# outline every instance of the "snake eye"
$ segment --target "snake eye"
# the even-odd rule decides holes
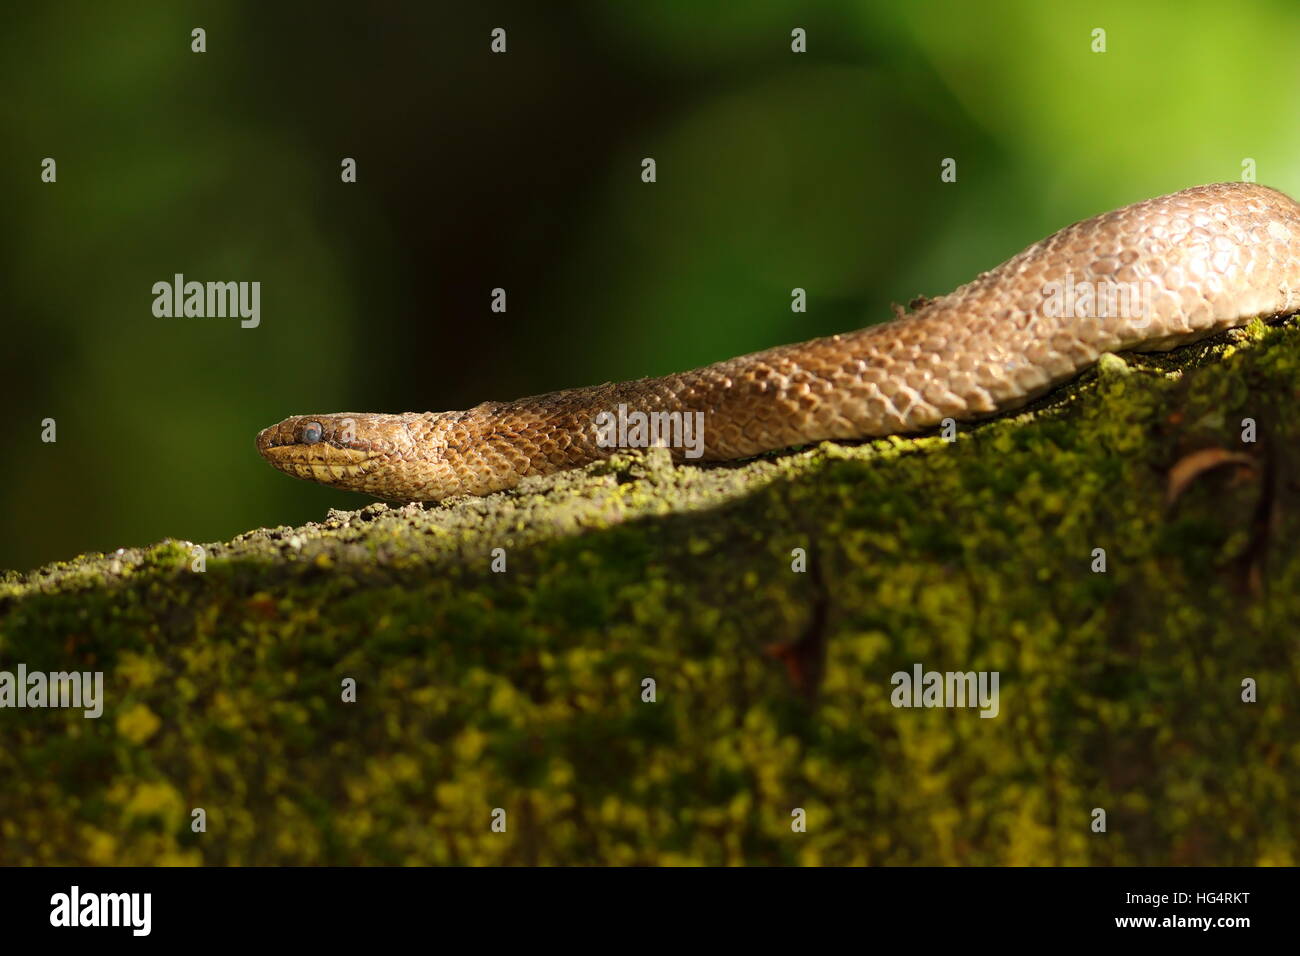
[[[309,445],[315,444],[321,441],[323,436],[323,429],[319,422],[310,422],[303,426],[302,433],[302,442]]]

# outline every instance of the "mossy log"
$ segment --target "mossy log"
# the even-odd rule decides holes
[[[1300,327],[1253,327],[1166,355],[1118,356],[1024,412],[941,435],[809,448],[728,467],[674,467],[663,452],[628,455],[488,498],[332,513],[320,524],[260,530],[201,548],[179,540],[0,577],[0,670],[103,671],[103,717],[68,709],[0,709],[0,864],[1292,864],[1297,863],[1300,640]],[[893,673],[926,670],[998,672],[1002,699],[995,719],[968,708],[895,708]]]

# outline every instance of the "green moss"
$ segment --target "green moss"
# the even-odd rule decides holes
[[[1300,809],[1294,801],[1300,727],[1292,698],[1300,670],[1300,558],[1298,552],[1300,329],[1260,325],[1177,353],[1116,359],[1026,412],[963,430],[955,444],[932,437],[819,447],[731,467],[674,468],[663,453],[620,458],[486,499],[340,513],[303,528],[264,529],[206,547],[206,571],[196,574],[187,542],[84,558],[0,579],[0,668],[104,670],[107,702],[99,721],[61,710],[0,710],[0,863],[848,863],[1295,864]],[[989,721],[968,710],[892,708],[890,675],[917,662],[936,670],[999,670],[1002,714]],[[1250,452],[1258,464],[1209,469],[1169,504],[1168,470],[1190,452],[1212,447]],[[1260,703],[1240,702],[1242,678],[1258,680]],[[207,810],[208,832],[190,833],[190,808]],[[1107,809],[1108,833],[1090,832],[1092,808]],[[808,811],[807,833],[791,832],[792,808]],[[658,702],[641,702],[642,678],[657,680]],[[357,679],[357,703],[340,701],[343,678]],[[1259,442],[1241,444],[1245,417],[1257,421]],[[806,549],[810,571],[792,572],[792,549]],[[490,830],[495,807],[507,810],[507,833]],[[1092,573],[1093,548],[1106,549],[1107,572]],[[490,571],[494,548],[505,548],[506,573]]]

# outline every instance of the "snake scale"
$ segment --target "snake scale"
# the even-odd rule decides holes
[[[1276,317],[1300,310],[1300,205],[1279,191],[1245,182],[1196,187],[1134,204],[1067,226],[943,297],[915,304],[915,312],[861,330],[768,349],[679,374],[561,391],[509,402],[486,402],[466,411],[393,414],[349,413],[293,416],[258,433],[257,450],[276,468],[298,477],[395,501],[438,500],[455,494],[486,494],[514,487],[523,478],[581,466],[616,452],[600,439],[597,417],[623,406],[629,411],[703,413],[701,461],[731,460],[828,439],[858,439],[927,430],[947,419],[971,420],[1020,406],[1092,366],[1105,351],[1170,349],[1261,316]],[[1100,295],[1100,289],[1128,289],[1135,294],[1125,298]],[[1079,299],[1073,308],[1062,289]]]

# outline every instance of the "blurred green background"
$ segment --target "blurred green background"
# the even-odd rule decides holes
[[[1241,178],[1244,158],[1255,160],[1258,181],[1299,194],[1300,5],[1292,3],[1090,3],[765,2],[313,4],[246,3],[32,4],[0,14],[3,229],[0,245],[5,365],[0,390],[0,567],[23,569],[82,552],[177,538],[215,541],[261,525],[297,524],[368,499],[293,480],[264,465],[252,446],[256,431],[294,413],[442,410],[608,380],[660,374],[888,318],[891,303],[947,291],[1062,225],[1115,206],[1200,183]],[[242,330],[234,319],[154,318],[152,285],[180,271],[190,279],[262,282],[261,327]],[[489,31],[508,30],[508,53],[489,53]],[[341,158],[357,159],[358,183],[340,183]],[[490,312],[490,289],[507,289],[509,312]],[[808,313],[790,312],[790,289],[808,290]],[[657,159],[658,183],[641,183],[640,160]],[[40,182],[42,158],[57,159],[58,183]],[[190,52],[191,28],[207,30],[207,53]],[[808,53],[790,52],[792,28],[807,30]],[[43,418],[58,420],[57,444],[40,442]],[[942,158],[957,159],[957,182],[940,182]],[[1092,53],[1094,28],[1106,30],[1106,53]]]

